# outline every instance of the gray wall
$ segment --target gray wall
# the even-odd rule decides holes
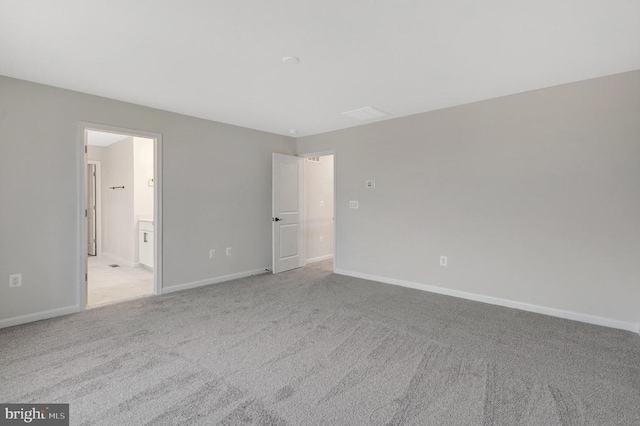
[[[636,71],[377,123],[298,139],[298,154],[336,150],[337,182],[337,267],[342,270],[431,285],[638,324],[640,312],[640,71]],[[448,255],[449,267],[439,267],[439,255]],[[376,179],[375,190],[364,189],[366,179]],[[359,200],[360,209],[348,209],[349,200]]]
[[[78,121],[93,122],[163,134],[164,282],[165,287],[261,268],[271,264],[271,152],[295,154],[295,139],[194,118],[0,76],[0,320],[78,304],[79,239],[78,218],[78,157],[81,153],[77,140]],[[23,273],[22,288],[9,289],[7,281],[9,273]],[[226,258],[220,255],[228,245],[233,247],[233,256]],[[217,248],[218,257],[213,261],[209,260],[208,248]]]

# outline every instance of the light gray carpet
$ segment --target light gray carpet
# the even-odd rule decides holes
[[[328,262],[274,276],[264,275],[167,295],[142,299],[92,310],[79,314],[0,330],[0,402],[70,402],[72,424],[136,425],[141,424],[202,424],[337,425],[356,424],[391,425],[409,424],[422,425],[640,425],[640,336],[630,333],[332,274]]]

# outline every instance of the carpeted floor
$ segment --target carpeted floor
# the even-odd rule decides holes
[[[263,275],[157,297],[151,297],[90,310],[80,314],[0,330],[0,402],[70,402],[72,424],[130,425],[146,424],[391,425],[640,425],[640,337],[636,334],[331,274],[328,262],[274,276]]]

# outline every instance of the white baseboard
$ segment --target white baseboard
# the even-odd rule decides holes
[[[405,287],[481,302],[501,306],[557,317],[602,326],[636,332],[640,335],[640,325],[623,321],[553,308],[489,296],[425,284],[367,274],[340,269],[336,269],[335,273],[338,274]]]
[[[187,283],[170,286],[162,289],[162,294],[166,294],[179,291],[200,287],[232,280],[251,276],[266,273],[270,267],[265,267],[259,269],[231,274],[223,276],[206,279]]]
[[[70,306],[43,311],[4,319],[0,319],[0,328],[4,328],[27,323],[51,318],[76,313],[80,311],[78,304],[73,306]]]
[[[134,263],[126,259],[107,252],[103,252],[101,257],[105,257],[110,259],[119,264],[131,267],[135,267],[138,266]]]
[[[312,258],[306,260],[306,264],[318,262],[330,259],[331,259],[335,256],[333,254],[329,254],[329,255],[320,256]]]

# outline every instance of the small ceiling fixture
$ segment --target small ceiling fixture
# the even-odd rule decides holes
[[[390,115],[390,114],[370,106],[354,110],[343,112],[342,114],[361,121],[370,120]]]
[[[297,134],[297,130],[292,128],[290,129],[289,130],[289,134]]]
[[[294,65],[299,63],[300,61],[300,59],[294,56],[286,56],[282,58],[282,62],[286,64],[289,64]]]

